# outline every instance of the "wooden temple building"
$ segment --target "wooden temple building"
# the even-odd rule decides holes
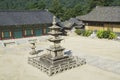
[[[49,30],[48,26],[49,28],[52,24],[52,22],[53,14],[52,14],[49,12],[45,10],[37,10],[35,11],[0,11],[0,40],[10,39],[21,38],[30,37],[37,36],[46,35]]]
[[[120,33],[120,7],[116,6],[116,7],[111,6],[113,7],[102,7],[98,6],[95,8],[89,13],[85,15],[76,17],[77,19],[83,21],[85,24],[85,29],[88,30],[108,30],[108,29],[114,32]]]

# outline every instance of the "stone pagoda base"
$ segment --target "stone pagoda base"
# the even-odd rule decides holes
[[[41,55],[43,56],[29,57],[28,58],[28,64],[29,64],[37,68],[46,73],[48,74],[46,75],[52,76],[53,75],[64,71],[70,69],[80,66],[86,63],[85,59],[72,56],[62,56],[58,58],[59,57],[55,58],[51,58],[51,56],[49,55]]]

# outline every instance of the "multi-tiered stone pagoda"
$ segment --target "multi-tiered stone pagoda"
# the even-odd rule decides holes
[[[50,76],[57,73],[67,70],[72,68],[77,67],[86,63],[85,59],[80,58],[69,55],[64,55],[64,52],[63,52],[65,48],[63,48],[60,44],[60,43],[63,39],[59,36],[63,33],[61,31],[60,33],[60,28],[58,25],[57,27],[56,18],[54,15],[53,22],[53,26],[50,27],[50,31],[49,34],[53,36],[52,38],[48,39],[50,42],[54,42],[52,43],[54,44],[47,49],[48,51],[48,53],[46,53],[40,56],[33,57],[29,57],[28,59],[28,63],[32,65],[37,68],[46,73]]]

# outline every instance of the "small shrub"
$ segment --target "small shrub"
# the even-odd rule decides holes
[[[85,32],[84,31],[83,29],[76,29],[75,32],[76,34],[81,35]]]
[[[99,30],[98,32],[97,30],[97,37],[99,38],[103,38],[103,33],[104,31],[103,30]]]
[[[76,34],[81,35],[81,33],[80,29],[76,29],[75,32]]]
[[[110,32],[108,39],[115,39],[117,36],[114,32]]]
[[[77,29],[75,31],[76,34],[88,37],[89,36],[94,32],[90,30]]]
[[[86,36],[87,37],[89,36],[94,32],[90,30],[86,30],[83,32],[83,36]]]
[[[103,38],[109,38],[110,31],[109,30],[107,31],[103,31]]]
[[[81,32],[81,36],[84,36],[85,34],[85,30],[82,30]]]
[[[101,31],[97,31],[97,37],[100,38],[111,39],[115,39],[117,36],[115,33],[109,30],[108,31],[100,30]]]

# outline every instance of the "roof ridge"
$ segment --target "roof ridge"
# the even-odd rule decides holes
[[[46,12],[48,10],[44,9],[46,10],[0,10],[0,12]]]
[[[120,6],[97,6],[94,8],[120,8]]]

